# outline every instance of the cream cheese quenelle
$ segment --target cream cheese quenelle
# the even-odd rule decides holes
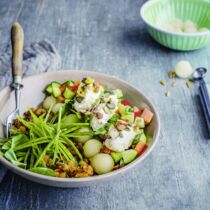
[[[108,120],[112,118],[112,117],[118,109],[118,99],[117,95],[113,92],[112,93],[108,92],[106,93],[105,93],[101,103],[93,110],[93,117],[91,120],[91,126],[94,131],[96,131],[101,128],[105,126],[105,125],[108,121]]]
[[[76,111],[83,113],[89,112],[93,107],[99,98],[103,91],[103,87],[100,85],[96,85],[94,84],[94,80],[91,80],[90,77],[88,83],[82,82],[81,83],[78,88],[76,95],[75,101],[73,105]]]

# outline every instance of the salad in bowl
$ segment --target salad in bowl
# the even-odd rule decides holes
[[[91,77],[86,77],[81,80],[69,80],[62,83],[55,81],[50,82],[44,89],[45,96],[44,100],[40,102],[39,106],[30,108],[24,112],[23,116],[18,116],[10,130],[10,138],[0,138],[0,155],[5,158],[13,164],[19,167],[39,174],[64,178],[79,178],[105,174],[123,167],[131,163],[138,157],[142,155],[150,143],[152,136],[146,134],[145,130],[153,120],[154,114],[148,106],[142,107],[137,107],[125,98],[122,90],[103,85]]]

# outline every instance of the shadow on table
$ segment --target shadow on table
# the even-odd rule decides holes
[[[144,46],[145,49],[157,49],[163,52],[164,53],[169,53],[171,50],[159,44],[154,40],[151,37],[148,33],[145,28],[139,27],[132,28],[134,27],[130,28],[126,28],[124,32],[122,37],[122,41],[131,45],[134,45],[138,47]],[[172,51],[175,52],[179,52],[177,51]]]
[[[196,110],[198,114],[198,115],[199,120],[198,125],[199,123],[202,131],[202,134],[205,139],[209,140],[210,138],[206,122],[204,113],[202,107],[199,95],[194,95],[196,96],[193,96],[195,103]]]
[[[155,50],[165,54],[172,53],[197,53],[201,51],[206,48],[204,48],[190,51],[180,51],[167,48],[163,46],[157,42],[150,36],[145,27],[135,27],[129,28],[129,27],[125,29],[123,35],[122,34],[122,39],[123,43],[127,43],[130,45],[134,45],[138,47],[142,47],[142,45],[145,49],[146,50]]]
[[[62,188],[46,186],[38,183],[34,182],[31,181],[21,177],[22,176],[17,175],[12,172],[8,170],[5,176],[0,184],[0,196],[4,191],[7,192],[8,192],[10,185],[13,189],[12,190],[13,193],[18,193],[19,188],[18,185],[21,185],[21,189],[28,189],[33,190],[34,188],[34,194],[37,189],[41,189],[41,191],[44,191],[45,189],[56,190],[56,189],[63,190],[75,190],[82,189],[82,187],[80,188]],[[84,188],[86,188],[85,186]]]
[[[70,188],[72,189],[58,188],[45,186],[31,181],[29,181],[19,176],[14,174],[10,171],[8,171],[6,175],[0,184],[0,205],[2,201],[2,204],[7,205],[8,210],[9,209],[36,209],[39,204],[43,205],[43,207],[47,201],[48,203],[46,204],[51,206],[56,205],[55,209],[61,209],[62,205],[62,202],[58,203],[54,201],[59,201],[60,197],[64,196],[65,194],[70,192],[71,195],[77,197],[83,188]]]

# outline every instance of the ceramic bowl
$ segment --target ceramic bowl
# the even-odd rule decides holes
[[[203,47],[210,43],[210,2],[207,0],[149,0],[141,7],[140,14],[142,18],[146,25],[148,31],[152,38],[162,45],[169,48],[182,51],[186,51],[198,49]],[[197,24],[199,28],[208,28],[209,30],[205,32],[186,33],[178,32],[169,32],[163,29],[163,26],[175,18],[185,21],[190,20]]]
[[[141,163],[151,152],[157,143],[160,129],[160,124],[159,117],[157,111],[155,107],[151,102],[144,94],[134,87],[127,83],[115,77],[110,76],[100,73],[87,71],[69,70],[59,71],[41,74],[24,78],[23,81],[24,88],[21,91],[21,102],[20,106],[21,108],[20,112],[22,113],[29,108],[37,106],[41,102],[45,96],[43,90],[47,84],[53,81],[58,81],[63,82],[69,79],[76,80],[89,76],[94,78],[102,84],[111,87],[115,87],[120,88],[123,92],[126,99],[130,101],[134,105],[139,106],[147,106],[151,109],[154,114],[154,117],[150,125],[145,132],[153,136],[153,140],[146,150],[141,156],[131,163],[124,167],[120,169],[103,175],[99,175],[91,177],[83,178],[60,178],[47,176],[31,172],[16,166],[11,163],[3,157],[0,157],[0,163],[2,164],[15,173],[23,177],[32,181],[46,185],[58,187],[77,187],[93,185],[108,180],[128,171],[136,166],[136,165]],[[14,108],[14,94],[9,87],[7,87],[0,91],[0,117],[1,123],[0,136],[3,136],[3,123],[6,117]]]

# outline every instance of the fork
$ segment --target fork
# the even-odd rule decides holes
[[[20,89],[22,86],[22,68],[23,52],[24,34],[23,30],[21,26],[18,22],[15,22],[12,26],[11,30],[11,34],[12,54],[12,71],[13,81],[12,85],[11,85],[15,92],[15,110],[7,117],[6,124],[6,137],[9,137],[9,130],[14,121],[19,114],[20,100]]]

